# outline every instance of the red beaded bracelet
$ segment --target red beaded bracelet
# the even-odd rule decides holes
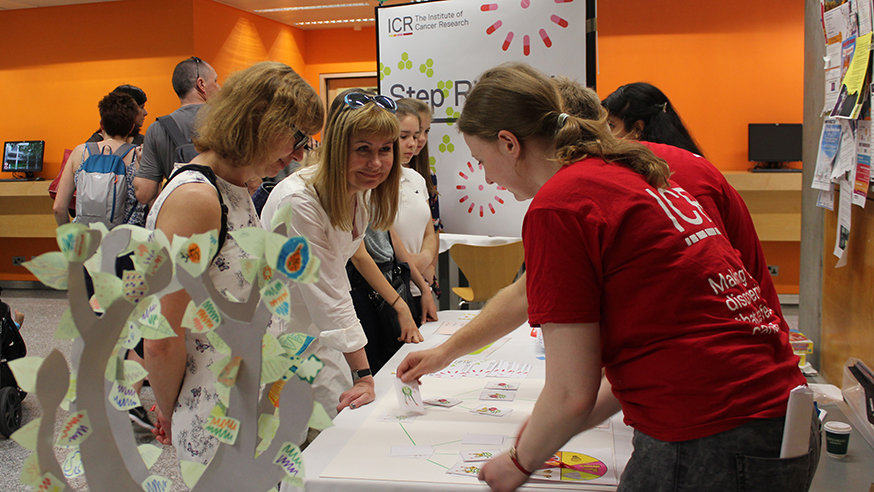
[[[514,465],[523,473],[527,476],[531,476],[533,472],[527,470],[518,462],[517,457],[517,451],[514,445],[509,451],[509,456]]]

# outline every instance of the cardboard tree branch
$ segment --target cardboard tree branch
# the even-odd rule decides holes
[[[126,409],[136,403],[128,388],[145,374],[141,367],[125,363],[121,355],[141,338],[176,336],[160,311],[159,295],[176,290],[180,284],[190,294],[194,307],[211,342],[229,356],[216,386],[225,396],[228,408],[218,407],[214,424],[226,438],[208,466],[182,466],[187,484],[194,490],[269,490],[281,479],[302,485],[303,463],[297,443],[313,418],[324,424],[313,400],[310,384],[322,363],[314,358],[303,361],[299,356],[312,339],[302,334],[284,335],[279,341],[265,334],[270,314],[287,312],[288,297],[274,284],[271,299],[263,301],[256,281],[245,303],[227,299],[214,286],[208,274],[208,260],[215,245],[215,232],[190,238],[175,238],[172,246],[161,233],[123,225],[110,232],[100,227],[71,224],[58,228],[59,253],[49,253],[24,264],[45,284],[69,290],[70,311],[64,334],[75,337],[71,375],[63,356],[56,349],[43,361],[32,358],[16,365],[22,378],[32,380],[45,417],[22,428],[14,437],[35,450],[22,471],[23,484],[61,488],[68,487],[62,467],[55,459],[52,444],[74,448],[75,468],[83,468],[89,488],[94,492],[157,490],[170,484],[167,479],[148,472],[160,451],[136,446]],[[309,255],[308,241],[302,237],[279,239],[276,234],[254,229],[237,231],[255,253],[248,266],[262,265],[265,284],[276,281],[275,271],[302,283],[318,279],[318,259]],[[56,440],[53,435],[56,409],[72,400],[69,416]],[[121,281],[115,277],[116,257],[131,253],[135,269],[124,272]],[[96,292],[90,300],[84,285],[87,262]],[[262,358],[269,358],[269,375],[262,375]],[[273,382],[261,388],[264,377]]]

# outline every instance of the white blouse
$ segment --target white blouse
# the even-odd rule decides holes
[[[274,214],[280,208],[288,204],[292,205],[292,217],[288,237],[302,235],[310,240],[311,254],[320,260],[319,281],[311,284],[289,282],[291,314],[292,322],[285,322],[274,316],[269,331],[275,335],[294,332],[304,332],[317,338],[303,355],[304,359],[313,353],[326,364],[313,383],[314,395],[331,417],[335,416],[340,394],[352,387],[351,371],[343,355],[364,348],[367,340],[356,314],[350,294],[350,286],[345,267],[347,262],[359,247],[368,223],[367,198],[363,192],[359,193],[354,222],[357,235],[333,227],[326,212],[320,202],[315,188],[305,181],[312,175],[314,168],[304,168],[277,184],[270,194],[262,211],[261,220],[265,228],[269,228]]]

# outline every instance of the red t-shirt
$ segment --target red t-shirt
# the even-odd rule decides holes
[[[749,212],[743,200],[738,193],[727,181],[722,173],[707,159],[682,149],[667,145],[640,141],[668,163],[673,173],[671,179],[694,196],[739,253],[747,270],[759,284],[763,297],[771,308],[777,311],[781,321],[781,328],[788,332],[790,328],[783,318],[778,295],[764,257],[764,253]]]
[[[789,390],[805,382],[779,320],[760,295],[759,286],[744,268],[742,261],[715,222],[689,193],[672,183],[671,188],[660,190],[648,185],[640,175],[623,166],[590,158],[563,168],[535,195],[525,219],[523,229],[528,283],[529,316],[531,324],[600,322],[602,360],[615,394],[622,404],[626,423],[655,438],[666,441],[680,441],[704,437],[736,427],[752,419],[784,416]]]

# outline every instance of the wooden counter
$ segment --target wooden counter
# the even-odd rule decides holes
[[[48,194],[48,187],[51,181],[25,181],[12,181],[0,182],[0,237],[31,238],[52,238],[56,237],[55,231],[57,227],[52,211],[53,201]]]
[[[741,171],[723,172],[727,180],[739,193],[749,209],[758,235],[761,241],[800,241],[801,231],[801,205],[802,173],[754,173]]]

